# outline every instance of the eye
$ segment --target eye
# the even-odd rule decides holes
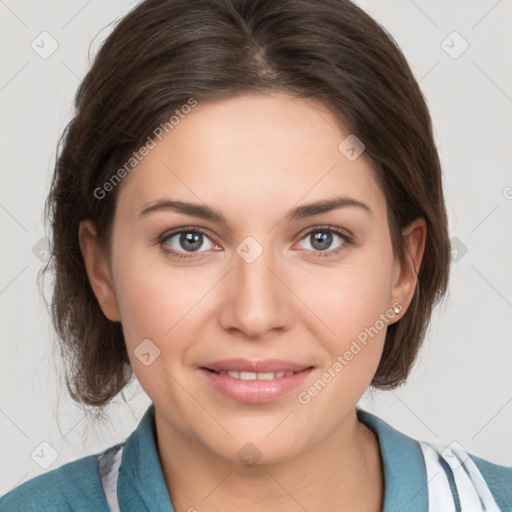
[[[183,259],[193,258],[198,254],[212,250],[219,250],[219,248],[203,230],[193,227],[184,227],[165,234],[159,239],[159,243],[164,253],[172,258]],[[351,237],[346,233],[340,229],[329,226],[318,226],[306,233],[300,241],[309,241],[309,246],[305,249],[311,252],[313,257],[325,257],[334,256],[340,253],[353,243]],[[334,249],[330,248],[335,245]]]
[[[194,254],[210,250],[216,246],[206,234],[206,233],[197,228],[191,228],[185,227],[166,234],[161,238],[160,243],[162,249],[166,254],[170,254],[174,257],[181,258],[189,258],[194,257]]]
[[[306,247],[307,250],[313,251],[313,257],[324,257],[336,255],[347,248],[352,242],[352,241],[348,234],[337,228],[329,227],[316,227],[308,232],[300,241],[309,241],[309,247]],[[336,246],[332,249],[333,244]]]

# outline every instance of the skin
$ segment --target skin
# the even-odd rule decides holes
[[[426,235],[425,220],[417,219],[402,232],[411,258],[401,263],[393,253],[384,196],[375,179],[372,164],[365,153],[351,162],[337,148],[350,132],[322,104],[278,93],[269,95],[257,94],[202,101],[164,137],[122,183],[116,208],[110,261],[97,243],[95,227],[88,219],[80,224],[79,238],[91,285],[106,317],[122,324],[133,370],[140,384],[155,405],[158,449],[166,484],[175,510],[228,511],[356,510],[377,512],[382,509],[384,482],[380,452],[376,436],[356,418],[355,406],[369,385],[378,366],[386,334],[384,327],[308,404],[300,404],[296,395],[310,387],[350,347],[354,338],[398,302],[403,308],[389,323],[399,320],[412,300],[416,279],[412,262],[419,271]],[[303,385],[276,401],[258,405],[239,402],[219,394],[197,369],[205,362],[238,357],[259,360],[276,357],[316,367]],[[161,197],[207,205],[223,214],[225,223],[201,219],[168,209],[140,217],[139,211]],[[327,199],[339,194],[367,204],[371,213],[360,207],[347,206],[299,220],[285,220],[286,213],[296,206]],[[186,225],[206,231],[202,246],[191,253],[176,235],[159,244],[159,236]],[[352,233],[352,245],[333,233],[332,243],[322,250],[312,236],[326,225]],[[249,264],[235,250],[248,235],[255,239],[264,252]],[[147,337],[160,349],[160,355],[147,367],[133,353]],[[254,467],[245,466],[237,454],[250,441],[262,455]],[[163,246],[194,257],[181,261],[163,252]]]

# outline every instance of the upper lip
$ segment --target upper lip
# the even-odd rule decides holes
[[[201,366],[204,368],[217,371],[244,371],[258,373],[286,371],[291,371],[298,372],[311,367],[311,365],[306,365],[289,361],[276,359],[269,359],[257,361],[253,360],[242,359],[231,359],[212,362]]]

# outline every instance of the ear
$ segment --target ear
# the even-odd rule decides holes
[[[97,232],[93,222],[88,219],[80,222],[78,232],[80,248],[84,261],[90,284],[101,308],[105,316],[112,321],[120,321],[120,316],[117,303],[107,258],[97,239]]]
[[[412,300],[417,283],[417,275],[419,271],[424,251],[427,231],[426,221],[422,218],[418,218],[401,231],[405,247],[405,254],[404,261],[396,261],[396,271],[393,278],[391,294],[391,307],[398,304],[400,308],[399,317],[404,314]]]

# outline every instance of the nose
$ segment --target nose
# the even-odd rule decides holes
[[[224,281],[221,305],[218,318],[221,325],[225,330],[241,333],[247,338],[258,339],[265,337],[270,331],[283,331],[289,329],[295,308],[294,296],[286,284],[287,280],[286,273],[276,260],[271,249],[262,248],[263,252],[253,260],[254,254],[250,258],[242,251],[233,254],[232,263],[233,267]],[[256,250],[252,245],[250,251]]]

